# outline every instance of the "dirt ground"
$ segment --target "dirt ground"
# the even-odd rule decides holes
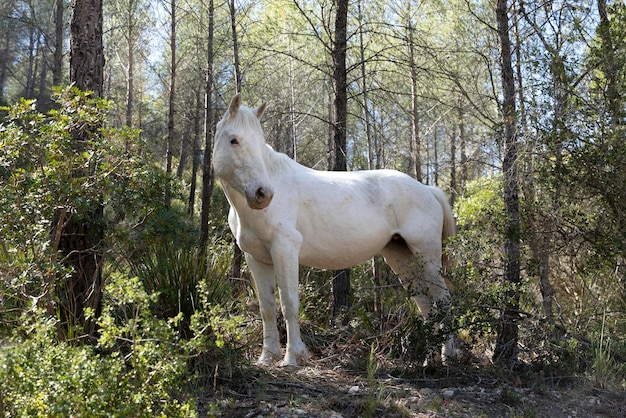
[[[584,376],[553,377],[548,380],[536,374],[499,373],[488,365],[469,364],[450,367],[441,366],[438,370],[426,372],[420,368],[413,370],[399,370],[385,360],[372,362],[365,353],[352,353],[348,362],[345,355],[333,355],[310,361],[306,366],[295,368],[263,368],[251,367],[242,371],[241,375],[208,390],[201,406],[201,416],[244,417],[312,417],[329,418],[352,417],[523,417],[578,418],[599,417],[626,418],[626,393],[595,389]]]

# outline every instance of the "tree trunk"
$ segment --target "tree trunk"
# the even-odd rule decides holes
[[[39,81],[37,91],[37,98],[38,108],[42,110],[43,112],[47,112],[51,107],[52,103],[50,96],[50,92],[46,83],[48,70],[47,54],[46,52],[48,48],[47,45],[45,45],[39,48],[40,60],[40,64]]]
[[[454,194],[457,195],[464,193],[465,187],[468,180],[468,163],[466,143],[465,115],[465,114],[463,109],[460,104],[459,109],[459,144],[461,155],[460,157],[461,173],[460,183],[459,190]]]
[[[333,171],[347,171],[347,74],[346,65],[348,0],[336,0],[335,35],[332,54],[333,68],[334,101],[333,140],[334,154]],[[335,271],[333,275],[333,316],[338,315],[343,310],[350,306],[350,269]]]
[[[438,135],[438,130],[437,126],[434,126],[432,138],[433,138],[433,184],[438,187],[439,183],[439,163],[438,156],[439,158],[438,149],[438,144],[439,140]],[[428,168],[427,173],[426,179],[428,185],[432,183],[429,183]]]
[[[236,19],[235,0],[229,0],[230,17],[231,25],[231,31],[233,46],[233,60],[235,76],[236,93],[240,93],[242,88],[242,83],[239,58],[239,47],[237,38]],[[232,273],[232,278],[236,280],[241,277],[241,272],[243,257],[243,253],[238,245],[235,238],[233,245],[233,261],[231,275]]]
[[[200,147],[199,143],[200,139],[200,111],[201,101],[200,88],[195,88],[195,102],[193,120],[193,131],[192,154],[192,171],[187,213],[193,217],[195,210],[196,191],[197,185],[197,175],[200,159],[199,157]]]
[[[176,79],[176,0],[171,0],[170,3],[171,8],[170,47],[171,56],[170,59],[171,73],[169,91],[168,129],[166,156],[166,172],[171,175],[172,171],[172,160],[174,136],[175,118]]]
[[[459,163],[460,172],[457,176],[456,158],[457,148],[456,142],[453,148],[451,144],[451,154],[454,177],[454,185],[451,189],[451,204],[453,207],[459,195],[462,195],[467,179],[467,160],[466,149],[465,116],[463,105],[463,99],[460,95],[458,99],[457,112],[458,144],[458,146],[460,153],[460,159]]]
[[[618,84],[619,70],[619,66],[624,64],[618,64],[615,55],[615,51],[610,31],[610,23],[606,8],[606,0],[598,0],[597,5],[600,18],[600,23],[598,30],[602,43],[601,47],[603,60],[601,67],[606,79],[606,98],[608,105],[608,112],[613,130],[617,126],[623,125],[623,101],[621,97]]]
[[[102,96],[103,84],[104,58],[102,36],[102,0],[73,0],[72,7],[72,15],[70,23],[70,81],[83,91],[93,91],[96,96]]]
[[[457,160],[456,156],[457,152],[457,132],[452,131],[450,137],[450,200],[452,207],[456,199],[457,189]]]
[[[11,47],[12,34],[16,32],[11,25],[8,25],[9,19],[0,17],[3,24],[6,24],[5,29],[6,30],[0,31],[0,56],[4,58],[0,60],[0,105],[6,105],[5,89],[9,72],[9,65],[13,60],[13,55]]]
[[[505,293],[506,299],[498,328],[498,333],[494,356],[494,360],[507,364],[516,363],[518,351],[518,331],[519,292],[517,288],[520,283],[520,230],[519,207],[519,188],[517,168],[517,146],[515,88],[514,75],[512,65],[511,44],[509,34],[509,25],[507,0],[496,0],[496,13],[497,27],[500,50],[501,78],[503,94],[502,113],[504,132],[504,150],[503,167],[505,224],[504,263],[504,281],[508,289]]]
[[[104,236],[104,228],[102,222],[103,207],[101,202],[91,202],[91,208],[84,213],[71,213],[71,208],[63,208],[57,212],[52,237],[58,237],[58,248],[65,262],[73,271],[64,284],[57,287],[60,303],[60,337],[66,339],[76,337],[75,332],[84,332],[92,339],[96,337],[96,324],[95,319],[101,314],[102,286],[102,251],[100,247]],[[72,4],[72,14],[70,24],[70,81],[83,91],[93,91],[96,96],[102,95],[104,59],[102,35],[102,0],[74,0]],[[82,126],[73,132],[75,152],[80,153],[84,143],[91,137],[98,134],[99,126]],[[93,309],[94,317],[88,320],[85,315],[85,308]],[[84,176],[85,173],[76,172],[75,176]]]
[[[412,171],[413,177],[417,180],[421,182],[422,180],[420,151],[421,145],[419,129],[419,121],[417,89],[417,77],[416,58],[414,40],[414,29],[410,11],[410,1],[408,4],[409,11],[407,14],[407,26],[409,70],[411,85],[411,140],[409,148],[410,152]]]
[[[62,81],[63,55],[63,36],[64,22],[63,18],[64,14],[64,0],[55,0],[55,18],[54,22],[55,26],[54,63],[53,61],[53,85],[56,86],[61,85]]]
[[[180,145],[179,162],[177,167],[176,176],[178,178],[182,178],[187,161],[188,152],[189,144],[189,138],[191,134],[191,128],[190,124],[186,123],[185,124],[184,130],[180,140]]]
[[[134,8],[133,6],[134,2],[129,1],[127,11],[127,26],[126,30],[127,52],[127,83],[126,118],[126,126],[133,127],[134,88],[134,40],[134,24],[133,26],[134,18]],[[127,141],[125,151],[130,152],[130,145]]]
[[[213,187],[212,158],[213,130],[213,93],[212,89],[213,85],[213,66],[214,56],[213,52],[214,36],[214,0],[209,0],[208,9],[207,59],[207,68],[205,88],[205,118],[204,122],[205,136],[205,144],[203,164],[202,188],[201,226],[200,243],[202,250],[206,249],[209,234],[208,225],[209,219],[211,198]]]
[[[33,91],[35,67],[36,52],[37,40],[36,31],[34,27],[30,27],[29,41],[28,52],[28,57],[27,76],[25,90],[24,94],[25,98],[33,98]]]
[[[236,23],[236,17],[235,0],[229,0],[230,17],[231,25],[231,30],[233,45],[233,56],[235,76],[236,88],[236,92],[239,93],[241,92],[242,84],[241,73],[240,69],[239,56],[239,48],[237,36]]]

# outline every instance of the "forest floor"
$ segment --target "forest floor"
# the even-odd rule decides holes
[[[587,376],[544,377],[541,372],[511,371],[502,372],[485,360],[475,358],[466,364],[426,371],[419,367],[404,366],[384,356],[371,357],[365,344],[334,346],[314,354],[314,358],[303,367],[283,368],[260,368],[252,366],[239,370],[230,380],[215,384],[201,396],[201,416],[242,417],[318,417],[322,418],[361,417],[523,417],[576,418],[601,417],[626,418],[626,392],[596,389]]]

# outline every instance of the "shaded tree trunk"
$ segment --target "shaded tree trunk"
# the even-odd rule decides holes
[[[520,229],[519,206],[519,188],[517,168],[517,142],[516,121],[515,88],[510,38],[507,0],[496,0],[496,14],[497,28],[500,51],[501,79],[503,95],[502,112],[504,135],[504,150],[503,167],[505,224],[504,263],[504,282],[507,287],[505,307],[500,319],[496,345],[494,353],[494,360],[507,364],[514,363],[517,359],[518,349],[519,291],[517,287],[520,283]]]
[[[414,29],[410,9],[410,0],[407,6],[409,10],[407,14],[407,34],[409,67],[409,71],[411,86],[411,126],[410,153],[413,178],[421,182],[423,180],[422,175],[420,152],[421,146],[419,127],[418,99],[417,94],[418,89],[417,82],[417,77],[416,58],[414,36]]]
[[[50,95],[50,91],[47,84],[48,65],[47,58],[47,52],[48,47],[45,45],[39,48],[39,56],[40,54],[39,62],[40,64],[39,79],[37,91],[37,98],[38,108],[45,112],[51,108],[52,104]]]
[[[0,31],[0,57],[3,57],[0,60],[0,105],[5,105],[6,103],[5,91],[8,77],[10,72],[10,63],[12,63],[14,59],[15,51],[13,47],[13,43],[15,40],[17,31],[15,29],[16,22],[12,17],[14,6],[13,4],[5,3],[0,6],[0,25],[2,25],[5,30]]]
[[[102,96],[103,84],[104,58],[102,36],[102,0],[72,0],[72,14],[70,22],[70,81],[76,84],[78,88],[84,91],[93,91],[96,96]]]
[[[235,0],[230,0],[229,2],[232,40],[233,44],[233,60],[235,76],[236,92],[240,94],[242,87],[242,83],[239,59],[239,47],[237,38],[236,21]],[[237,279],[241,277],[241,273],[243,258],[243,253],[234,237],[233,250],[233,261],[231,274],[233,279]]]
[[[26,81],[25,90],[24,94],[25,98],[33,98],[33,91],[35,68],[36,53],[37,47],[38,42],[37,41],[36,30],[34,26],[31,26],[29,35],[28,56],[27,76]]]
[[[55,26],[55,40],[54,47],[53,70],[53,85],[57,86],[61,84],[62,80],[63,58],[63,46],[64,18],[63,20],[65,1],[63,0],[55,0],[55,8],[54,12],[55,16],[54,20]]]
[[[172,162],[174,135],[175,119],[176,80],[176,26],[176,0],[171,0],[170,3],[171,10],[170,11],[171,16],[170,29],[170,50],[171,54],[170,61],[170,75],[169,98],[168,102],[169,106],[168,117],[168,130],[166,156],[166,172],[171,175],[172,171]]]
[[[451,204],[453,207],[458,197],[458,196],[462,194],[466,183],[468,174],[467,169],[466,140],[465,123],[465,114],[463,106],[463,100],[462,96],[459,96],[457,108],[457,119],[458,141],[458,146],[455,139],[451,143],[451,169],[453,177],[451,179]],[[460,156],[459,166],[458,168],[456,162],[457,147],[459,148]],[[460,173],[457,173],[458,169],[460,167]]]
[[[91,202],[90,208],[84,213],[72,213],[72,208],[64,208],[57,211],[52,237],[65,262],[72,270],[65,283],[57,287],[59,297],[61,322],[59,332],[61,338],[70,338],[77,337],[76,332],[86,333],[92,339],[96,337],[96,326],[95,319],[101,314],[102,288],[102,252],[101,247],[104,236],[104,228],[102,222],[103,207],[101,201]],[[102,0],[74,0],[72,4],[72,14],[70,24],[70,81],[83,91],[93,91],[96,96],[102,95],[104,59],[102,35]],[[74,141],[74,152],[81,153],[83,144],[92,137],[99,134],[99,126],[81,126],[72,133]],[[94,318],[87,319],[85,313],[86,308],[93,310]],[[75,176],[84,176],[86,173],[76,172]]]
[[[178,178],[182,178],[187,161],[188,152],[189,144],[189,138],[191,134],[191,125],[188,123],[184,123],[185,127],[182,135],[180,139],[180,145],[179,162],[177,167],[176,176]]]
[[[464,193],[465,188],[468,180],[468,169],[467,146],[466,139],[465,118],[465,114],[463,109],[460,105],[459,110],[459,140],[460,154],[461,175],[459,189],[455,194],[455,196]]]
[[[334,107],[332,139],[334,152],[333,171],[347,171],[347,74],[346,65],[348,0],[336,0],[336,11],[333,49],[332,53],[333,69]],[[344,269],[333,272],[333,316],[338,315],[343,309],[347,309],[350,305],[350,269]]]
[[[193,129],[192,152],[192,171],[187,213],[192,216],[195,210],[195,206],[197,183],[197,174],[200,160],[199,156],[200,150],[200,122],[201,118],[200,114],[201,100],[201,89],[197,88],[195,91],[195,102],[193,120]]]
[[[240,68],[239,55],[239,47],[237,35],[236,22],[236,17],[235,0],[229,0],[229,6],[231,26],[231,32],[233,44],[233,56],[235,76],[236,88],[236,92],[241,93],[242,81]]]
[[[452,206],[456,200],[457,190],[457,155],[457,132],[452,131],[450,135],[450,200]]]
[[[205,89],[205,114],[204,123],[205,141],[203,165],[202,186],[201,228],[200,241],[201,248],[205,250],[208,241],[209,229],[209,219],[211,198],[213,187],[212,158],[213,130],[213,69],[214,55],[213,51],[214,43],[214,0],[209,0],[208,7],[208,23],[207,46],[207,67]]]
[[[126,124],[129,128],[133,126],[134,89],[134,74],[135,70],[134,49],[135,42],[134,41],[134,1],[129,1],[127,5],[127,17],[126,15],[127,23],[126,33],[127,49],[127,89],[126,112]],[[130,144],[126,143],[126,152],[130,152]]]

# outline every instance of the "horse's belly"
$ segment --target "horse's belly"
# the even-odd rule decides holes
[[[388,234],[379,234],[375,236],[368,236],[352,237],[351,234],[340,236],[331,237],[331,239],[320,239],[319,233],[314,240],[308,240],[305,235],[303,241],[300,251],[299,260],[300,264],[316,268],[337,270],[351,267],[364,262],[380,252],[388,242]]]
[[[300,264],[310,267],[331,270],[337,270],[349,268],[366,261],[378,253],[377,252],[362,254],[356,257],[353,253],[349,256],[345,256],[329,255],[325,257],[321,257],[317,254],[311,257],[303,256],[300,257]]]

